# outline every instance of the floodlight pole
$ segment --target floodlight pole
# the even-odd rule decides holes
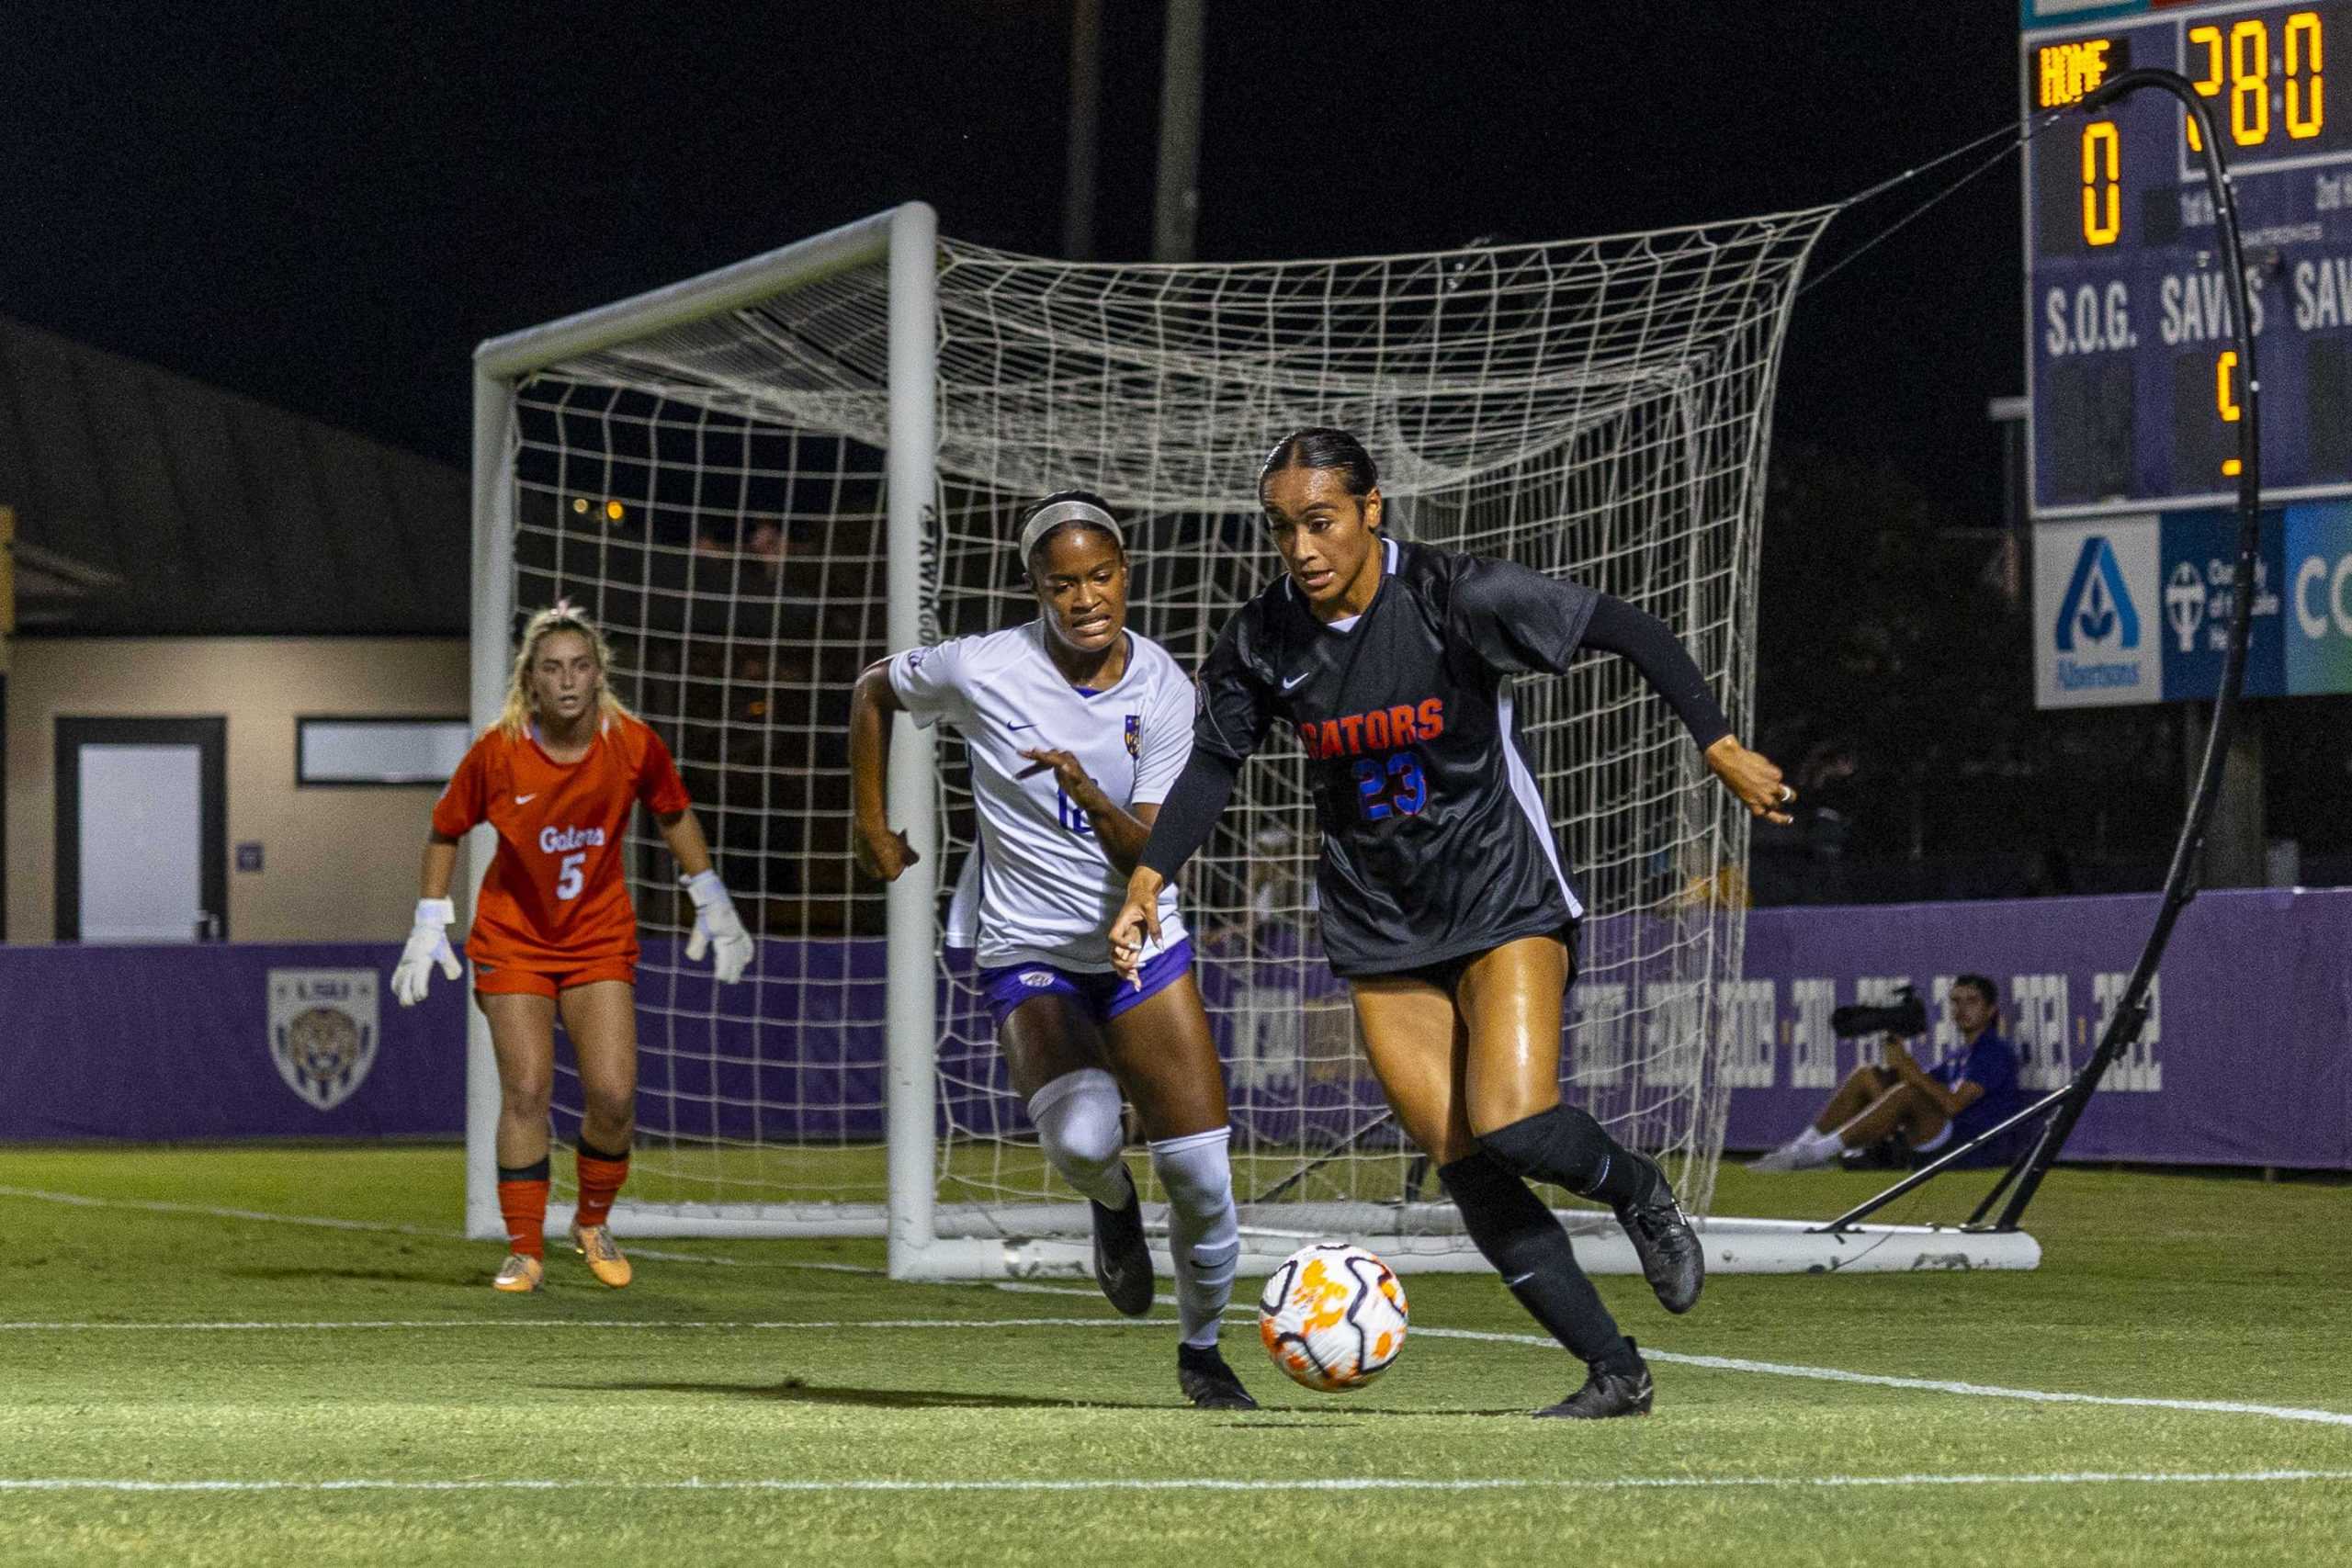
[[[2157,88],[2178,98],[2199,130],[2206,181],[2212,193],[2244,387],[2237,439],[2239,527],[2229,631],[2221,681],[2197,785],[2175,847],[2156,919],[2113,1015],[2088,1061],[2069,1084],[1822,1227],[1830,1231],[1846,1229],[1949,1168],[1960,1157],[2013,1126],[2046,1113],[2041,1133],[1971,1217],[1975,1226],[2004,1190],[2015,1187],[1990,1229],[2014,1231],[2110,1065],[2137,1042],[2147,1017],[2146,997],[2177,920],[2195,894],[2194,873],[2217,797],[2243,682],[2260,529],[2259,385],[2247,284],[2233,191],[2211,117],[2189,80],[2169,70],[2143,68],[2124,72],[2093,90],[2075,107],[2087,116],[2142,88]]]
[[[1192,262],[1194,258],[1198,205],[1198,171],[1202,110],[1203,0],[1167,0],[1157,181],[1153,260],[1163,262]]]
[[[1102,0],[1073,0],[1069,64],[1069,100],[1066,165],[1064,252],[1069,261],[1088,261],[1094,258],[1095,205],[1100,132]]]

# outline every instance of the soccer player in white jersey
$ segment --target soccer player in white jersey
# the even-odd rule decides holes
[[[894,880],[917,855],[885,814],[890,714],[906,712],[919,727],[944,721],[967,742],[980,841],[965,866],[949,914],[948,944],[977,949],[979,982],[1017,1092],[1024,1099],[1049,1161],[1091,1204],[1096,1280],[1117,1310],[1141,1317],[1153,1304],[1152,1268],[1135,1184],[1123,1158],[1122,1092],[1136,1104],[1170,1208],[1170,1238],[1180,1314],[1179,1389],[1198,1408],[1256,1407],[1216,1346],[1240,1252],[1228,1163],[1226,1089],[1171,887],[1159,904],[1162,940],[1141,956],[1134,984],[1111,970],[1102,939],[1167,793],[1190,755],[1193,728],[1193,687],[1165,649],[1125,628],[1128,572],[1122,530],[1102,497],[1073,490],[1045,498],[1023,514],[1017,547],[1041,614],[1014,628],[903,650],[868,667],[854,686],[849,742],[859,863],[884,881]]]

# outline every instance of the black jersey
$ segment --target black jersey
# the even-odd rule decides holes
[[[1194,746],[1240,763],[1280,720],[1303,747],[1323,840],[1318,876],[1323,942],[1332,968],[1342,976],[1395,972],[1476,953],[1518,938],[1559,931],[1583,912],[1561,864],[1540,792],[1516,745],[1510,681],[1518,674],[1563,672],[1577,650],[1599,594],[1504,560],[1386,540],[1384,576],[1370,605],[1346,631],[1317,621],[1285,573],[1255,596],[1227,624],[1202,670]]]

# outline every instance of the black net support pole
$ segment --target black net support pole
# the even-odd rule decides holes
[[[2220,687],[2196,787],[2177,840],[2155,920],[2115,1011],[2088,1060],[2066,1086],[1821,1228],[1845,1230],[1932,1177],[1984,1140],[2036,1116],[2047,1116],[2038,1136],[1976,1212],[1975,1224],[2005,1189],[2009,1196],[1990,1229],[2014,1231],[2110,1065],[2137,1042],[2147,1015],[2147,994],[2179,915],[2195,895],[2195,870],[2216,800],[2244,679],[2260,523],[2259,387],[2248,289],[2232,184],[2221,158],[2221,142],[2204,101],[2187,78],[2172,71],[2145,67],[2121,73],[2090,92],[2075,108],[2086,116],[2143,88],[2170,93],[2199,130],[2204,176],[2214,198],[2218,232],[2243,382],[2237,435],[2239,528],[2233,581],[2233,604]]]
[[[1254,1204],[1272,1201],[1305,1180],[1316,1171],[1350,1153],[1380,1129],[1395,1122],[1395,1111],[1386,1111],[1370,1120],[1318,1156],[1302,1165],[1275,1184],[1244,1201]]]
[[[2073,1089],[2071,1081],[2068,1086],[2053,1091],[1967,1141],[1949,1147],[1929,1163],[1909,1173],[1900,1181],[1838,1218],[1813,1228],[1820,1233],[1846,1229],[1953,1167],[1976,1148],[2022,1125],[2046,1116],[2067,1099]],[[2016,1161],[1968,1223],[1973,1226],[1981,1222],[1993,1199],[2017,1177],[2024,1161]]]

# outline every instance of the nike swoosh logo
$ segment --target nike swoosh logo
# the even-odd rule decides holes
[[[1019,731],[1035,728],[1037,720],[1029,723],[1011,725],[1007,727],[1009,731]]]
[[[1282,687],[1284,692],[1288,692],[1310,677],[1312,671],[1304,671],[1283,682]]]
[[[537,791],[530,794],[514,795],[514,803],[519,806],[526,805],[537,797]]]

